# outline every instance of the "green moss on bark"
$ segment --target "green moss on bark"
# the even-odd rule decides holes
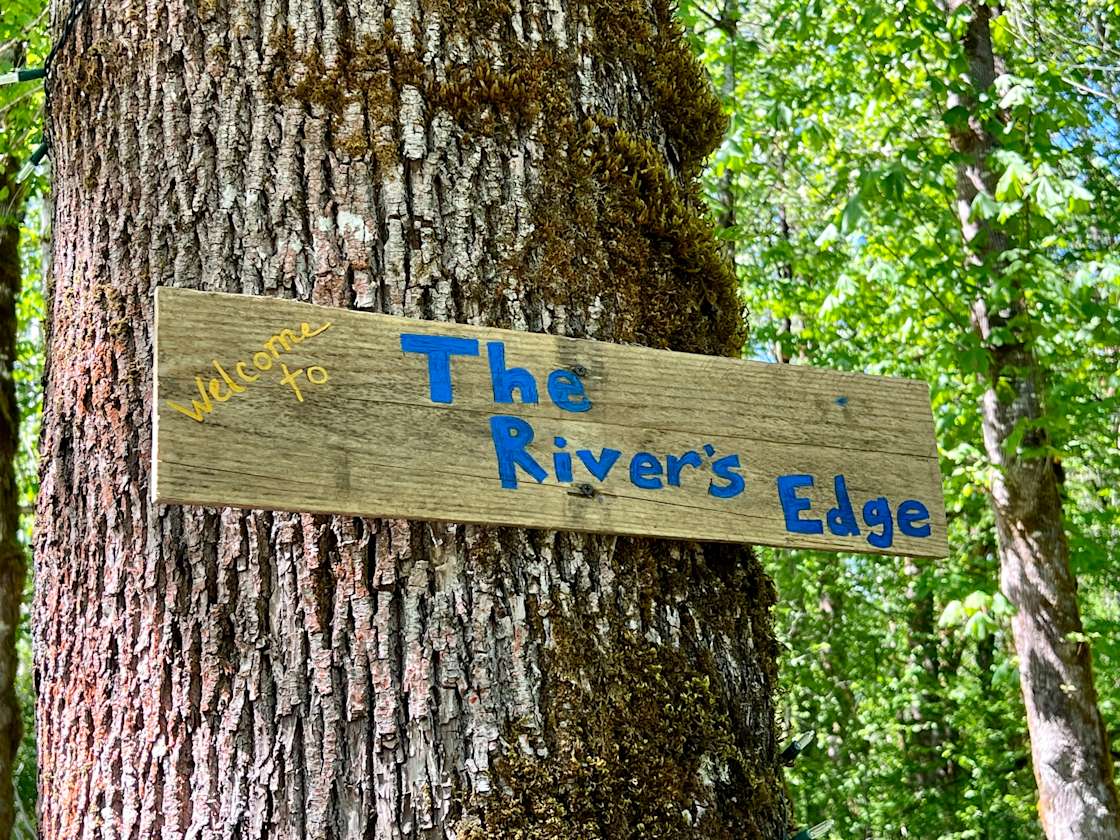
[[[542,148],[539,179],[531,203],[534,232],[521,252],[496,254],[506,279],[490,290],[496,306],[506,297],[505,281],[524,292],[567,303],[572,312],[604,307],[616,340],[707,354],[737,355],[744,341],[736,279],[719,248],[693,178],[695,168],[722,134],[723,122],[714,96],[671,21],[652,22],[628,6],[588,2],[584,8],[595,31],[596,54],[602,73],[617,72],[622,63],[639,69],[640,82],[655,91],[649,113],[619,117],[582,113],[574,86],[576,58],[549,47],[514,49],[499,61],[481,60],[448,68],[441,81],[402,46],[390,30],[381,38],[343,44],[337,61],[329,68],[316,50],[296,55],[290,36],[275,40],[274,92],[320,109],[331,120],[337,137],[336,149],[354,159],[370,153],[381,167],[399,161],[399,137],[375,130],[377,126],[395,126],[403,86],[417,87],[431,113],[448,113],[468,142],[471,136],[499,137],[534,136]],[[343,129],[344,113],[355,102],[370,116],[359,130]],[[646,118],[674,129],[663,137],[626,127],[627,123]],[[678,156],[676,171],[669,163],[668,153]]]
[[[571,313],[597,313],[596,337],[715,355],[738,355],[744,341],[735,273],[723,258],[694,179],[726,127],[718,102],[661,0],[650,9],[642,0],[579,0],[572,6],[580,27],[593,31],[590,75],[579,76],[581,56],[552,47],[512,46],[508,3],[473,0],[470,34],[449,23],[451,35],[494,46],[474,50],[475,59],[441,68],[427,67],[403,51],[393,34],[344,50],[337,67],[325,68],[316,55],[284,54],[282,63],[296,68],[276,90],[340,120],[354,101],[369,110],[368,126],[396,125],[400,89],[409,84],[420,91],[429,115],[450,117],[464,147],[481,138],[531,149],[528,194],[533,233],[516,253],[492,242],[499,280],[476,293],[492,296],[487,312],[499,312],[509,297],[547,300]],[[513,724],[502,734],[508,747],[492,768],[493,791],[464,803],[459,837],[549,840],[609,838],[760,838],[757,826],[781,823],[784,795],[776,764],[771,705],[777,653],[768,615],[775,595],[753,555],[741,548],[665,547],[664,543],[622,540],[613,556],[616,577],[626,577],[639,594],[639,630],[617,623],[601,628],[602,617],[569,604],[562,617],[527,606],[534,637],[552,639],[544,657],[540,732]],[[586,113],[583,103],[589,82],[607,102],[613,86],[638,84],[644,95],[611,103],[612,113]],[[688,603],[688,624],[677,641],[654,641],[667,604]],[[370,152],[359,135],[335,145],[354,157]],[[719,663],[740,662],[749,675],[723,673]]]
[[[727,119],[707,77],[688,47],[669,0],[653,0],[652,12],[647,0],[577,0],[576,6],[584,11],[595,34],[595,51],[603,72],[616,73],[622,67],[631,67],[648,96],[649,109],[648,116],[663,128],[668,144],[679,159],[680,170],[686,180],[698,176],[704,160],[720,143],[727,127]]]
[[[514,729],[506,735],[511,744],[494,768],[495,791],[468,804],[468,815],[460,823],[461,836],[470,840],[495,837],[523,840],[626,838],[657,840],[760,838],[757,815],[778,811],[783,788],[774,765],[772,743],[759,732],[738,731],[734,722],[745,718],[731,703],[749,704],[755,713],[768,709],[769,696],[746,696],[727,685],[708,644],[698,640],[696,628],[683,627],[680,644],[663,645],[615,621],[603,632],[601,616],[577,609],[552,621],[552,646],[547,655],[542,693],[547,699],[543,740],[534,744],[534,733]],[[701,551],[683,551],[683,566],[670,567],[651,541],[624,541],[615,557],[616,574],[638,583],[652,613],[666,596],[710,597],[711,629],[741,639],[743,632],[764,644],[756,651],[765,673],[772,675],[774,650],[768,623],[773,591],[756,593],[743,586],[745,576],[762,574],[748,551],[733,548],[735,565],[723,567],[730,556],[715,558],[715,568]]]

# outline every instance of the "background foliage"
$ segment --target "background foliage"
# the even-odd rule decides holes
[[[821,737],[788,774],[802,823],[833,817],[845,837],[1039,838],[1034,785],[1006,601],[1000,593],[979,409],[985,355],[967,321],[973,290],[1003,282],[995,271],[967,267],[955,204],[956,158],[948,142],[949,128],[965,114],[945,104],[965,83],[966,60],[957,46],[964,18],[929,0],[765,0],[684,2],[681,14],[724,99],[732,130],[708,171],[709,200],[728,232],[751,319],[751,355],[765,359],[919,378],[931,383],[954,556],[947,562],[926,563],[767,551],[781,595],[779,623],[787,651],[782,673],[790,732],[814,729]],[[1003,3],[994,24],[995,47],[1008,64],[984,102],[986,127],[999,136],[1001,177],[994,199],[980,199],[970,212],[1015,225],[1029,246],[1013,255],[1012,271],[1027,279],[1036,346],[1051,379],[1044,423],[1062,460],[1067,527],[1102,708],[1116,754],[1120,754],[1120,516],[1116,510],[1120,469],[1120,257],[1116,248],[1120,225],[1120,3],[1044,1]]]

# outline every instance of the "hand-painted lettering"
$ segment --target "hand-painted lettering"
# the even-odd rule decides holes
[[[236,367],[236,371],[239,377],[245,382],[251,384],[260,380],[260,374],[250,374],[247,369],[246,363],[242,361],[237,363]]]
[[[204,422],[206,415],[210,414],[213,410],[213,406],[205,387],[201,376],[196,376],[195,379],[197,389],[202,401],[192,400],[191,409],[188,409],[173,401],[168,400],[168,405],[174,410],[183,414],[200,423]]]
[[[609,448],[603,448],[597,459],[592,451],[585,449],[578,450],[576,454],[582,463],[593,476],[601,482],[605,482],[611,470],[622,455],[620,450]]]
[[[860,531],[855,518],[855,514],[848,493],[844,476],[838,474],[834,479],[834,489],[837,501],[837,506],[829,510],[827,516],[828,527],[831,533],[837,536],[859,536]]]
[[[801,513],[811,510],[811,503],[809,499],[798,496],[797,491],[802,488],[811,488],[814,484],[814,476],[801,474],[781,476],[777,479],[778,495],[784,514],[786,529],[789,533],[806,534],[824,534],[823,523],[818,519],[801,519]]]
[[[868,543],[878,548],[885,549],[890,547],[893,543],[893,522],[889,502],[885,497],[879,497],[868,501],[864,504],[862,514],[865,523],[872,529],[878,527],[882,529],[878,534],[872,530],[866,537]]]
[[[532,426],[526,421],[518,417],[499,415],[490,418],[491,434],[498,464],[499,477],[503,488],[514,489],[518,487],[517,470],[518,466],[527,473],[538,483],[542,483],[547,477],[547,473],[528,452],[526,447],[534,441],[534,432]]]
[[[453,400],[451,373],[451,357],[455,355],[468,356],[479,356],[478,340],[436,335],[401,334],[400,339],[402,352],[428,355],[429,397],[433,403],[451,404]]]
[[[265,340],[265,350],[270,353],[274,359],[279,360],[281,352],[290,353],[294,346],[302,341],[291,329],[285,329]],[[282,350],[276,348],[278,344]]]
[[[894,545],[896,529],[906,537],[921,539],[930,537],[933,531],[929,523],[929,510],[922,502],[912,499],[902,502],[893,514],[890,501],[883,495],[864,500],[859,509],[866,542],[875,548],[885,550]],[[813,487],[814,477],[806,475],[789,475],[778,478],[778,494],[785,518],[787,532],[801,534],[824,534],[821,520],[801,516],[812,508],[811,500],[797,494],[799,489]],[[861,537],[861,531],[845,476],[835,475],[833,481],[836,505],[828,510],[825,518],[830,534],[839,537]]]
[[[652,454],[647,452],[639,452],[633,456],[630,463],[629,474],[631,483],[640,489],[657,490],[664,486],[660,476],[664,473],[660,460]]]
[[[231,390],[226,393],[222,393],[222,382],[218,379],[212,378],[209,383],[209,392],[214,401],[220,403],[224,403],[229,401],[236,394]]]
[[[222,366],[219,361],[215,359],[212,363],[214,367],[234,395],[244,393],[245,387],[237,384]]]
[[[585,414],[594,408],[584,377],[588,374],[581,366],[556,368],[539,380],[530,368],[514,365],[506,341],[487,341],[485,362],[477,339],[427,333],[398,334],[401,353],[424,356],[428,397],[433,404],[450,405],[454,402],[452,361],[474,367],[474,374],[489,374],[490,396],[495,406],[518,406],[487,418],[501,488],[517,490],[525,483],[594,486],[594,482],[608,485],[601,497],[593,492],[576,495],[601,500],[613,494],[634,498],[633,488],[665,497],[684,492],[730,502],[748,492],[744,460],[750,453],[720,452],[714,442],[696,442],[696,449],[659,450],[652,440],[627,451],[610,446],[610,429],[619,423],[616,414],[597,425],[556,413]],[[896,507],[879,489],[856,484],[853,490],[844,474],[831,475],[833,500],[826,500],[829,477],[792,472],[776,478],[777,500],[787,533],[820,536],[830,545],[838,538],[851,538],[853,551],[865,543],[880,551],[893,547],[896,533],[912,540],[931,537],[930,509],[918,499],[906,499]],[[295,403],[313,402],[314,389],[330,384],[332,374],[322,365],[293,354],[333,325],[301,322],[296,329],[278,329],[235,362],[213,359],[210,367],[195,377],[195,391],[188,405],[168,400],[169,408],[201,424],[223,404],[269,382],[289,390]],[[473,401],[460,422],[478,422]],[[540,406],[542,387],[552,405]],[[645,393],[644,398],[655,402],[661,395]],[[540,414],[539,420],[516,415]]]
[[[577,413],[583,413],[591,410],[592,404],[588,398],[581,378],[575,372],[560,369],[550,373],[548,379],[548,392],[551,399],[556,406],[566,411]]]
[[[566,439],[562,437],[554,437],[554,444],[558,450],[553,457],[554,472],[558,481],[562,483],[570,483],[573,481],[572,458],[571,453],[562,450],[568,445]]]
[[[291,388],[298,402],[303,402],[304,399],[298,383],[298,379],[304,372],[303,368],[295,371],[290,371],[285,363],[281,363],[281,367],[283,374],[281,382]]]
[[[262,373],[270,371],[283,353],[290,352],[306,340],[321,335],[332,327],[332,323],[328,322],[315,329],[311,324],[303,322],[299,334],[290,329],[282,329],[268,338],[248,357],[251,361],[238,361],[230,366],[236,373],[236,379],[218,359],[211,360],[211,368],[218,375],[205,380],[203,375],[196,376],[195,383],[201,400],[192,400],[190,409],[172,400],[167,401],[168,407],[202,424],[215,408],[214,403],[227,403],[234,397],[247,393],[249,387],[259,382]],[[291,373],[285,364],[280,363],[284,375],[280,382],[292,388],[298,402],[303,402],[303,397],[295,379],[303,370]],[[307,370],[307,375],[312,384],[325,384],[330,378],[323,366],[314,366]],[[256,373],[249,372],[250,363]]]
[[[929,523],[929,509],[919,501],[910,499],[902,502],[899,506],[897,514],[899,531],[906,536],[914,538],[925,538],[931,536],[931,527]]]
[[[690,451],[680,456],[668,454],[666,460],[666,481],[670,486],[681,487],[681,473],[684,467],[702,468],[704,462],[698,452]]]
[[[724,480],[726,484],[718,484],[713,480],[709,485],[709,494],[716,498],[727,499],[733,498],[743,493],[746,485],[743,476],[735,471],[741,468],[740,457],[737,453],[720,458],[712,463],[712,472],[716,477]]]
[[[490,342],[486,345],[491,376],[494,403],[511,405],[514,401],[513,393],[516,389],[519,395],[519,401],[526,405],[536,405],[539,401],[536,380],[526,368],[506,368],[504,342]]]

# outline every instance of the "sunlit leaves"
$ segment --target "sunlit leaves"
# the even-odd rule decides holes
[[[0,74],[19,67],[42,67],[49,49],[46,21],[42,15],[46,7],[44,0],[5,0],[0,7]],[[9,155],[22,159],[30,153],[33,144],[42,130],[40,111],[42,82],[28,82],[0,87],[0,158]]]
[[[1023,840],[1039,837],[1017,671],[998,583],[994,528],[986,494],[991,472],[980,431],[979,399],[995,353],[1025,329],[1047,373],[1046,414],[1034,429],[1018,429],[1012,445],[1026,455],[1028,431],[1046,431],[1045,451],[1060,458],[1068,533],[1106,717],[1120,707],[1120,576],[1120,432],[1120,26],[1120,6],[1096,0],[994,3],[993,38],[1005,68],[974,112],[957,102],[972,85],[969,65],[958,46],[969,14],[964,6],[948,18],[941,3],[774,0],[753,3],[707,0],[708,11],[735,10],[735,32],[714,32],[695,14],[703,56],[725,96],[735,145],[718,153],[708,194],[717,206],[730,182],[735,199],[737,258],[752,328],[752,356],[922,378],[931,383],[954,556],[905,576],[901,564],[798,553],[795,561],[775,552],[772,565],[783,599],[779,617],[791,651],[784,670],[791,717],[833,733],[821,754],[802,758],[791,774],[800,815],[836,817],[845,836],[917,836],[942,839],[984,836]],[[990,178],[966,212],[1013,240],[1004,256],[975,265],[967,259],[958,216],[957,173],[969,160],[948,142],[952,130],[985,131],[1000,147]],[[951,786],[917,790],[905,749],[908,710],[931,703],[951,734],[941,736],[945,758],[963,769]],[[932,595],[939,658],[949,664],[932,687],[913,666],[907,630],[915,590]],[[971,303],[981,293],[998,312],[1021,295],[1028,310],[981,338],[971,326]],[[821,607],[830,591],[846,600],[839,617]],[[938,629],[936,620],[955,602],[961,616]]]

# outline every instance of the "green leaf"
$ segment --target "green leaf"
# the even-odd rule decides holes
[[[997,591],[993,596],[991,610],[993,616],[1000,617],[1009,617],[1015,614],[1015,610],[1013,606],[1002,593]]]
[[[1023,196],[1026,185],[1030,182],[1032,173],[1031,169],[1021,157],[1013,153],[1003,156],[1006,167],[997,184],[995,191],[995,197],[1001,201],[1014,200]]]
[[[963,349],[958,352],[957,357],[962,372],[969,374],[982,374],[987,372],[991,363],[991,358],[988,350],[976,342],[971,342]]]
[[[992,218],[999,210],[999,204],[989,195],[985,192],[979,192],[973,200],[971,207],[971,218],[986,220]]]
[[[964,632],[967,637],[977,641],[983,641],[997,629],[996,625],[989,615],[983,612],[977,612],[969,618],[964,627]]]
[[[1051,175],[1040,172],[1028,188],[1027,192],[1033,199],[1039,210],[1048,218],[1055,221],[1062,215],[1065,208],[1065,202],[1060,190],[1060,182]]]
[[[1094,200],[1094,194],[1077,181],[1069,180],[1063,180],[1063,187],[1067,196],[1067,210],[1071,213],[1084,213],[1089,211]]]
[[[952,627],[960,625],[966,618],[966,613],[965,608],[960,600],[952,600],[944,609],[938,623],[938,627],[945,628]]]
[[[1013,201],[1002,201],[999,206],[998,220],[1000,224],[1004,224],[1010,219],[1019,214],[1024,209],[1024,203],[1019,200]]]
[[[985,610],[989,606],[991,599],[990,595],[982,591],[975,591],[967,596],[964,602],[964,607],[970,616],[979,611]]]
[[[843,234],[849,234],[856,230],[864,214],[860,195],[856,194],[849,199],[842,213],[840,229]]]
[[[942,119],[950,129],[958,130],[966,126],[969,118],[969,111],[964,105],[957,105],[943,112]]]

